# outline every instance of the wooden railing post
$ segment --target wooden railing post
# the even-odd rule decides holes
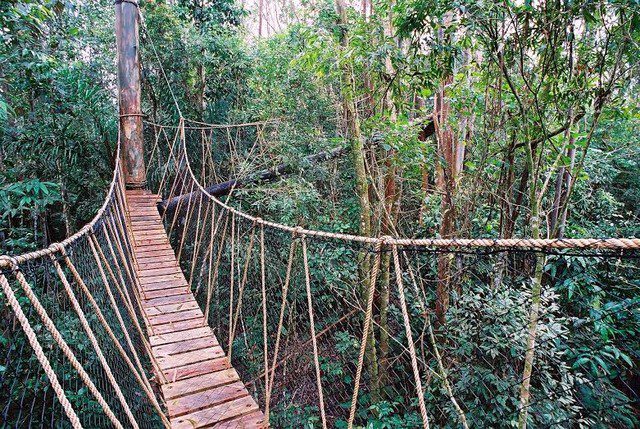
[[[115,18],[118,59],[118,91],[120,110],[120,136],[122,147],[121,154],[126,184],[127,188],[142,188],[146,186],[146,171],[144,157],[143,126],[141,108],[139,47],[138,32],[138,5],[137,0],[115,0]]]

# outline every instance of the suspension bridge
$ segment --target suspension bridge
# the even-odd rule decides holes
[[[220,125],[199,123],[180,117],[177,124],[144,123],[136,98],[121,101],[121,137],[111,183],[102,206],[91,222],[63,241],[32,253],[0,256],[2,297],[12,313],[3,337],[10,344],[3,349],[0,403],[3,427],[232,428],[291,427],[360,427],[388,412],[371,406],[385,403],[401,416],[403,427],[455,427],[504,426],[523,420],[537,428],[606,422],[607,409],[633,407],[637,400],[634,386],[617,378],[624,396],[603,392],[598,406],[583,403],[570,393],[599,383],[599,379],[551,354],[548,345],[565,337],[592,332],[601,320],[638,314],[638,299],[584,317],[581,325],[574,326],[558,314],[557,298],[567,280],[580,272],[568,272],[574,261],[588,259],[604,273],[597,283],[626,280],[637,291],[640,268],[634,262],[640,238],[571,239],[464,239],[368,237],[290,226],[253,216],[234,206],[232,192],[224,202],[208,192],[211,137],[214,130],[257,126],[261,124]],[[433,273],[439,261],[445,260],[450,268],[449,289],[460,301],[450,309],[458,312],[458,326],[431,326],[432,291],[439,280]],[[139,87],[139,76],[125,60],[135,39],[129,37],[138,15],[135,2],[123,1],[117,4],[124,33],[119,38],[121,87]],[[554,258],[568,273],[547,275],[536,296],[530,275],[539,259]],[[537,354],[542,365],[555,367],[554,391],[544,391],[537,376]],[[488,413],[508,397],[520,398],[498,422],[486,420]],[[501,337],[492,339],[484,329],[492,323],[504,323]],[[456,341],[467,334],[471,350],[456,349]],[[472,293],[486,305],[481,308],[463,298]],[[545,321],[553,328],[537,329]],[[474,384],[465,382],[474,373]]]

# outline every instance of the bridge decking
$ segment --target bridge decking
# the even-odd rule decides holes
[[[148,334],[153,353],[167,383],[160,386],[166,402],[172,429],[190,429],[203,427],[224,428],[267,428],[263,414],[241,381],[204,317],[177,262],[156,207],[157,196],[142,190],[128,190],[126,195],[136,258],[136,268],[141,290],[143,308],[146,314]]]

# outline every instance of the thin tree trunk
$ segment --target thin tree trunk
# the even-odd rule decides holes
[[[365,166],[365,153],[364,142],[361,132],[359,117],[354,99],[354,80],[353,71],[348,61],[344,61],[342,68],[342,85],[343,110],[346,121],[346,127],[347,135],[350,141],[356,181],[356,193],[358,197],[360,210],[359,219],[359,234],[367,236],[371,236],[371,205],[369,197],[369,183]],[[375,338],[372,329],[367,339],[365,355],[368,371],[372,381],[371,391],[373,403],[378,402],[380,398],[378,384],[378,360],[376,355]],[[358,267],[360,294],[364,303],[367,301],[369,274],[371,265],[369,255],[364,251],[359,254]],[[347,15],[344,0],[335,0],[340,36],[341,48],[343,52],[347,50],[348,45],[347,28]]]

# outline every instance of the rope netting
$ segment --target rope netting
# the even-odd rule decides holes
[[[2,341],[0,345],[0,408],[2,427],[150,427],[160,427],[167,421],[152,384],[152,363],[146,338],[142,329],[144,322],[140,311],[138,293],[124,207],[124,187],[119,160],[105,202],[94,219],[73,236],[46,249],[14,257],[0,256],[2,297],[9,304],[8,311],[3,311]]]
[[[621,427],[637,425],[638,350],[640,266],[637,239],[500,240],[496,239],[405,239],[386,237],[365,237],[278,224],[252,216],[233,206],[233,191],[218,200],[202,185],[237,176],[238,166],[264,149],[256,146],[265,129],[240,130],[232,140],[226,130],[200,123],[196,128],[183,120],[176,126],[149,126],[151,188],[166,200],[177,202],[162,217],[189,284],[223,348],[274,427],[511,427],[524,420],[532,427]]]

